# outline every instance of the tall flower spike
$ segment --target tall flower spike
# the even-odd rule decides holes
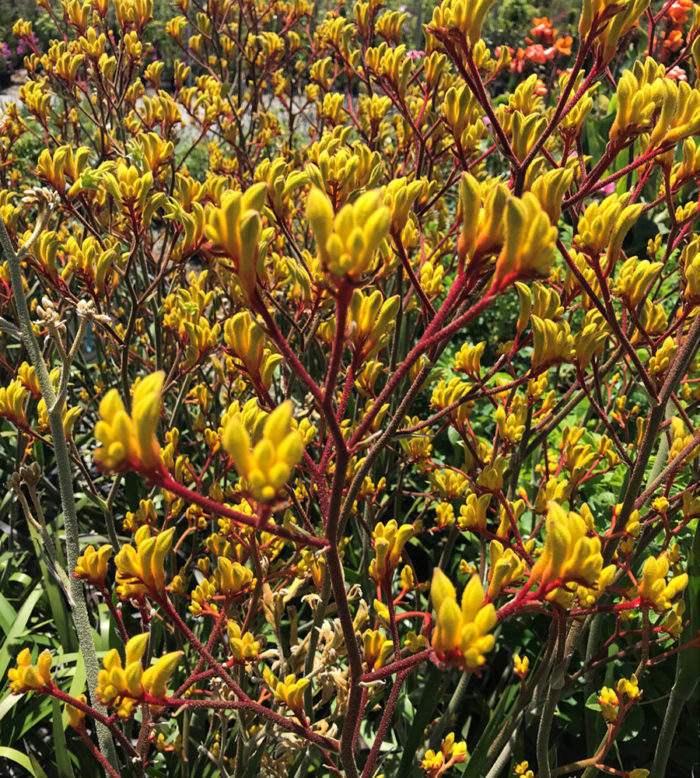
[[[163,467],[160,458],[160,447],[155,435],[160,416],[161,394],[164,377],[164,373],[160,371],[141,380],[133,391],[131,417],[127,412],[117,390],[112,388],[101,401],[99,410],[100,418],[95,427],[95,437],[102,444],[95,452],[95,458],[104,471],[124,472],[131,470],[150,472],[158,471]]]
[[[485,654],[492,650],[495,640],[490,633],[497,623],[496,611],[492,603],[484,604],[484,591],[478,576],[473,575],[464,590],[460,607],[457,602],[454,586],[440,569],[435,568],[431,588],[431,597],[436,614],[436,624],[432,640],[433,648],[438,658],[450,664],[456,664],[468,671],[478,671],[485,663]]]

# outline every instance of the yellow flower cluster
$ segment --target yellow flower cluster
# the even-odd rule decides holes
[[[619,705],[619,701],[617,695],[614,690],[608,687],[603,687],[598,698],[598,703],[600,706],[601,714],[607,723],[614,723],[617,718]]]
[[[173,527],[152,537],[149,525],[142,525],[136,532],[134,536],[135,547],[128,544],[124,545],[114,559],[117,570],[116,579],[119,596],[125,599],[149,593],[159,595],[163,593],[165,586],[165,577],[164,560],[171,547],[174,531]]]
[[[526,656],[522,657],[516,653],[513,658],[514,660],[514,670],[515,674],[519,676],[523,681],[528,674],[530,665],[529,658]]]
[[[82,729],[85,716],[85,712],[82,710],[69,703],[66,703],[65,709],[68,719],[69,725],[74,729],[78,730]],[[81,693],[77,697],[76,699],[84,704],[87,704],[87,699],[86,695]]]
[[[519,557],[512,548],[505,549],[499,541],[493,540],[489,545],[490,566],[489,573],[489,584],[487,593],[489,600],[495,600],[504,588],[523,578],[527,572],[527,565],[524,560]]]
[[[128,414],[117,390],[113,389],[106,393],[100,404],[99,411],[100,418],[95,427],[95,436],[101,446],[95,450],[95,459],[104,470],[121,472],[133,469],[148,472],[159,471],[162,467],[160,456],[160,447],[155,435],[160,418],[161,394],[164,378],[164,372],[158,372],[140,380],[133,391],[131,416]]]
[[[269,414],[263,426],[261,438],[251,450],[251,438],[239,413],[235,415],[228,421],[223,433],[222,440],[224,447],[229,454],[239,474],[255,499],[261,502],[269,502],[275,499],[280,490],[290,477],[292,468],[301,461],[304,451],[304,441],[299,431],[292,426],[292,405],[290,401],[286,401]]]
[[[641,604],[658,612],[668,611],[671,607],[671,601],[687,587],[689,579],[687,572],[673,577],[667,583],[666,578],[669,571],[669,561],[666,553],[662,553],[657,558],[649,557],[645,562],[642,569],[642,575],[638,588]]]
[[[460,506],[459,516],[457,519],[457,523],[460,529],[477,531],[486,529],[487,519],[487,510],[489,506],[491,498],[491,494],[483,494],[478,496],[471,491],[466,497],[464,504]]]
[[[316,240],[321,261],[334,276],[357,279],[370,270],[382,241],[387,237],[391,223],[391,210],[382,204],[382,193],[378,189],[364,193],[351,204],[345,204],[335,216],[331,201],[321,189],[313,187],[308,196],[306,215]]]
[[[259,660],[260,645],[260,641],[254,639],[253,634],[247,631],[242,633],[240,626],[234,621],[229,621],[227,625],[227,633],[231,649],[231,653],[235,662],[242,663]]]
[[[588,528],[583,518],[574,512],[567,512],[558,504],[553,501],[549,503],[546,524],[545,546],[532,569],[532,579],[544,586],[557,582],[563,584],[546,595],[566,608],[570,605],[577,584],[589,587],[595,587],[601,574],[603,559],[600,549],[600,540],[595,537],[588,537]]]
[[[603,62],[608,63],[615,52],[618,42],[635,24],[649,4],[649,0],[626,0],[619,2],[612,0],[584,0],[581,16],[579,22],[579,31],[582,39],[589,35],[595,27],[597,40]],[[603,19],[609,20],[607,24],[600,24]]]
[[[497,259],[493,282],[493,289],[498,291],[517,279],[547,276],[554,261],[557,235],[557,228],[551,225],[549,218],[535,196],[528,192],[520,199],[512,197],[507,202],[504,220],[505,224],[505,239],[503,247]]]
[[[9,669],[8,674],[11,692],[18,694],[29,691],[41,689],[52,685],[51,672],[52,657],[48,650],[42,651],[39,655],[36,666],[32,664],[31,653],[28,648],[24,648],[17,656],[17,667]]]
[[[619,679],[614,690],[608,687],[603,687],[598,698],[598,703],[600,706],[601,714],[607,723],[612,724],[616,722],[620,713],[620,705],[626,706],[638,700],[641,696],[641,691],[638,685],[638,679],[634,673],[629,679]]]
[[[374,670],[379,669],[385,664],[386,660],[393,652],[393,643],[383,633],[378,630],[368,630],[363,633],[363,644],[365,661],[369,670]]]
[[[281,355],[272,352],[270,348],[266,346],[266,338],[263,330],[253,319],[248,311],[241,311],[224,323],[224,334],[226,345],[236,360],[237,365],[246,372],[253,382],[258,383],[269,390],[275,369],[282,359]]]
[[[357,288],[353,293],[348,311],[348,317],[350,340],[357,362],[367,361],[387,344],[400,307],[400,299],[398,295],[385,299],[380,290],[376,289],[367,295]]]
[[[37,175],[51,184],[58,192],[65,192],[67,198],[72,199],[78,194],[81,188],[81,174],[86,167],[90,156],[90,149],[84,146],[77,148],[74,153],[72,146],[65,145],[56,149],[52,156],[48,148],[41,152],[37,164]],[[67,191],[65,186],[70,185]]]
[[[25,405],[29,393],[23,384],[21,380],[15,379],[10,382],[7,387],[0,387],[0,416],[5,418],[20,426],[28,426],[28,422],[26,416]]]
[[[81,556],[78,559],[74,571],[74,577],[85,580],[96,585],[103,585],[107,570],[107,564],[113,553],[113,549],[111,545],[102,545],[97,551],[92,545],[88,545]]]
[[[302,678],[297,680],[295,674],[288,674],[283,681],[276,678],[268,668],[264,668],[263,673],[265,681],[272,690],[276,700],[285,704],[297,715],[302,715],[304,692],[311,682],[308,678]]]
[[[483,22],[489,9],[495,0],[443,0],[440,4],[435,7],[429,31],[443,28],[447,31],[452,30],[459,32],[468,46],[475,46],[480,39]]]
[[[492,650],[495,640],[493,635],[489,634],[497,622],[496,611],[492,603],[484,604],[485,596],[483,587],[477,575],[473,575],[464,590],[460,607],[457,603],[456,593],[453,585],[441,569],[435,568],[431,586],[431,597],[436,616],[435,629],[433,634],[432,645],[438,657],[450,663],[457,664],[467,671],[478,671],[485,663],[485,654]]]
[[[529,764],[527,761],[523,761],[515,766],[514,771],[515,776],[526,778],[535,778],[535,773],[529,768]]]
[[[375,557],[370,563],[369,572],[371,577],[377,582],[385,581],[390,576],[400,560],[405,544],[414,535],[414,527],[410,524],[403,524],[399,526],[396,520],[392,519],[385,524],[379,522],[374,529],[372,535],[375,552]]]
[[[421,762],[421,766],[429,778],[438,778],[446,773],[453,765],[466,762],[468,758],[466,743],[465,741],[456,741],[455,734],[450,731],[442,741],[440,750],[436,752],[432,749],[427,750]]]
[[[209,206],[205,211],[206,222],[203,230],[210,243],[212,252],[232,260],[238,280],[248,300],[252,302],[256,284],[263,271],[259,245],[262,234],[262,225],[261,212],[266,199],[267,189],[265,181],[252,185],[245,193],[234,191],[226,191],[221,197],[220,207]]]
[[[212,579],[218,593],[222,595],[231,595],[239,592],[253,583],[253,575],[251,571],[236,561],[232,561],[223,556],[219,556],[217,562],[217,567],[213,574]]]
[[[145,633],[131,638],[125,646],[125,660],[123,664],[117,649],[112,649],[104,656],[103,667],[98,676],[97,696],[103,704],[114,709],[121,718],[130,718],[137,704],[142,701],[151,702],[161,700],[167,696],[167,685],[183,652],[179,651],[171,652],[161,657],[150,667],[144,671],[141,660],[146,650],[149,634]]]

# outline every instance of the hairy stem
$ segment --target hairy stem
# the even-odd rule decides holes
[[[0,245],[9,267],[14,300],[22,338],[32,364],[35,369],[40,388],[49,413],[49,420],[56,461],[66,537],[66,558],[69,573],[75,568],[80,553],[78,524],[70,459],[63,424],[63,407],[56,407],[56,397],[41,350],[33,331],[30,314],[24,292],[20,259],[14,250],[4,222],[0,218]],[[81,581],[70,575],[71,611],[85,667],[90,697],[97,711],[105,711],[94,699],[99,665]],[[112,767],[118,767],[119,763],[111,734],[107,728],[98,723],[97,732],[100,749]]]

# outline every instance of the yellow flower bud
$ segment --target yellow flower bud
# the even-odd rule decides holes
[[[107,564],[112,555],[113,550],[111,545],[103,545],[97,551],[92,545],[88,545],[83,553],[78,559],[74,571],[74,577],[83,579],[95,584],[102,585],[104,581],[107,571]]]
[[[501,290],[517,279],[547,276],[555,257],[557,229],[551,225],[549,219],[536,197],[531,193],[525,193],[522,199],[511,197],[506,204],[505,219],[505,242],[497,261],[492,284],[492,288],[496,291]]]
[[[52,684],[50,669],[52,661],[51,653],[47,650],[42,651],[37,660],[37,666],[32,665],[30,649],[25,648],[18,655],[16,660],[17,666],[8,670],[8,677],[10,681],[10,688],[13,693],[18,694],[29,691],[41,689]]]
[[[494,606],[490,603],[484,605],[484,590],[477,575],[472,576],[463,593],[461,607],[457,604],[455,591],[453,585],[440,569],[435,568],[431,589],[431,597],[436,614],[435,626],[432,643],[433,648],[441,659],[459,665],[468,671],[477,671],[485,662],[484,654],[493,649],[494,637],[488,633],[496,626],[497,619]]]
[[[74,729],[78,730],[82,728],[85,715],[85,712],[68,703],[67,702],[65,708],[68,718],[69,725]],[[87,697],[83,694],[79,694],[76,699],[85,704],[87,703]]]
[[[161,394],[164,377],[164,372],[157,372],[141,380],[134,389],[132,401],[132,416],[128,415],[116,389],[110,390],[101,401],[99,410],[100,418],[95,427],[95,436],[101,445],[95,452],[96,461],[106,470],[121,472],[131,469],[153,471],[161,469],[160,448],[155,433],[160,418]]]
[[[638,589],[642,605],[653,609],[658,612],[668,611],[671,607],[671,600],[686,588],[689,580],[686,572],[674,577],[667,583],[666,578],[669,571],[669,564],[667,555],[663,553],[656,558],[650,556],[645,562],[642,569],[642,574]]]
[[[172,544],[174,527],[151,537],[148,525],[143,525],[137,530],[134,539],[137,547],[126,544],[115,557],[117,588],[120,597],[128,598],[150,592],[156,594],[162,593],[165,586],[164,560]]]
[[[268,415],[263,427],[261,438],[251,450],[251,441],[241,414],[234,415],[228,422],[223,432],[222,441],[236,468],[254,497],[261,502],[272,501],[290,477],[292,468],[302,460],[304,449],[304,442],[300,433],[292,427],[292,404],[287,400]]]

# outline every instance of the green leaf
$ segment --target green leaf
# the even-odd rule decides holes
[[[423,733],[433,714],[442,695],[443,679],[444,674],[437,667],[431,666],[420,700],[416,706],[417,714],[409,730],[403,746],[403,755],[396,775],[410,776],[417,750],[423,742]]]
[[[42,588],[37,584],[32,592],[28,595],[18,613],[15,621],[8,633],[0,651],[0,677],[4,678],[7,670],[13,658],[14,654],[11,650],[14,644],[24,635],[28,621],[31,616],[37,602],[43,594]]]
[[[71,764],[70,757],[67,747],[63,722],[61,706],[57,699],[53,699],[52,702],[53,745],[55,750],[56,762],[59,778],[75,778]]]
[[[35,778],[46,778],[46,775],[36,761],[36,759],[29,756],[16,749],[8,747],[0,746],[0,760],[5,759],[14,762],[23,768]]]
[[[0,594],[0,627],[5,635],[10,631],[12,625],[17,617],[17,613],[6,598]]]
[[[29,755],[29,759],[33,769],[36,778],[47,778],[46,774],[37,759],[34,755]]]
[[[54,628],[65,651],[77,648],[77,641],[70,617],[70,612],[63,595],[62,591],[55,581],[48,572],[45,565],[41,562],[41,567],[44,580],[44,586],[52,617]]]
[[[486,766],[488,750],[498,733],[510,712],[511,704],[517,696],[519,689],[518,685],[512,684],[501,696],[489,719],[488,723],[479,739],[468,763],[464,774],[464,778],[482,778],[486,773]]]
[[[5,698],[0,701],[0,722],[22,699],[24,695],[18,695],[8,694]]]

